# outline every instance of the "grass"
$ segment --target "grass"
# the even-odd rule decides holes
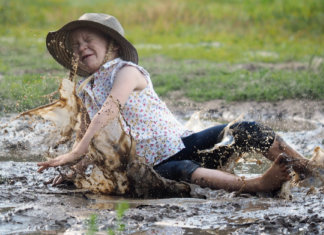
[[[113,228],[108,228],[107,233],[107,235],[109,235],[122,234],[126,227],[126,226],[122,221],[123,218],[126,212],[129,208],[129,203],[126,201],[122,201],[117,204],[116,211],[116,221]],[[98,216],[95,214],[91,214],[89,218],[87,220],[87,230],[86,234],[89,235],[95,235],[99,231],[98,226]]]
[[[38,74],[34,75],[30,74],[20,76],[17,80],[17,76],[5,76],[2,80],[0,84],[0,100],[1,104],[2,112],[18,112],[42,105],[51,102],[53,98],[57,98],[57,95],[52,98],[49,94],[58,89],[59,83],[59,79],[49,76],[43,76]]]
[[[109,228],[107,232],[108,235],[113,235],[122,233],[125,230],[126,226],[122,221],[123,217],[128,209],[129,209],[129,203],[125,201],[121,202],[120,201],[117,205],[116,212],[116,222],[115,226],[117,226],[113,229]]]
[[[95,235],[98,231],[97,219],[98,219],[96,214],[91,214],[88,220],[87,221],[88,231],[87,229],[86,235]]]
[[[229,70],[227,65],[245,64],[257,62],[272,63],[279,63],[295,61],[309,63],[314,58],[324,58],[324,1],[320,0],[233,0],[229,1],[219,0],[157,0],[153,1],[145,0],[113,0],[109,1],[89,0],[78,1],[70,0],[53,0],[49,1],[35,0],[0,0],[0,82],[0,112],[18,112],[49,102],[45,95],[54,91],[58,87],[59,78],[66,77],[66,72],[47,54],[45,46],[45,37],[48,31],[56,30],[65,23],[78,17],[85,12],[105,12],[116,16],[124,26],[127,38],[138,48],[140,63],[151,72],[154,85],[159,95],[165,95],[174,90],[182,90],[183,94],[194,100],[203,101],[211,99],[242,100],[261,100],[270,101],[291,98],[323,99],[323,65],[317,70],[306,69],[302,71],[286,70],[279,71],[263,69],[253,70]],[[159,58],[165,58],[162,63],[152,64]],[[218,64],[227,64],[223,68]]]
[[[217,63],[208,61],[198,61],[194,60],[188,61],[171,61],[171,63],[167,63],[168,59],[159,58],[158,62],[154,60],[147,59],[143,63],[154,72],[151,74],[155,89],[161,96],[167,96],[172,91],[182,91],[184,95],[196,101],[206,101],[214,99],[225,99],[229,101],[245,100],[268,101],[274,101],[286,99],[324,99],[324,93],[322,92],[324,88],[324,66],[320,67],[318,71],[310,69],[299,70],[281,69],[279,70],[259,67],[261,68],[253,70],[239,69],[235,69],[231,66],[221,65]],[[160,72],[161,64],[164,64],[163,72]]]

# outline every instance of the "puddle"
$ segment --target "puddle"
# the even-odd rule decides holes
[[[324,198],[322,193],[307,195],[307,188],[298,188],[293,193],[293,199],[288,201],[263,195],[242,195],[236,196],[232,193],[228,193],[222,190],[197,189],[207,199],[195,198],[144,199],[132,199],[120,197],[96,195],[71,188],[67,186],[55,187],[43,184],[54,174],[54,171],[47,171],[43,174],[37,174],[35,162],[0,162],[0,175],[6,179],[0,186],[0,234],[16,234],[20,232],[46,234],[51,231],[56,233],[63,232],[67,234],[81,234],[89,230],[87,221],[92,214],[97,214],[98,229],[103,232],[116,226],[116,208],[119,203],[127,201],[130,207],[126,212],[122,221],[126,228],[123,234],[227,234],[234,232],[241,234],[259,233],[273,231],[277,234],[288,234],[297,232],[304,228],[307,232],[311,227],[316,232],[321,233],[324,228]]]
[[[112,196],[97,195],[65,185],[59,187],[43,184],[58,173],[53,169],[48,170],[41,174],[37,173],[36,161],[42,160],[46,151],[61,153],[65,152],[69,147],[69,143],[65,146],[60,146],[56,149],[49,149],[52,143],[56,141],[55,136],[50,134],[54,127],[50,123],[27,120],[16,120],[4,127],[14,115],[1,118],[0,143],[0,234],[85,234],[89,229],[89,219],[92,214],[97,214],[97,227],[101,234],[106,234],[108,229],[117,229],[116,210],[119,203],[127,201],[129,206],[121,222],[125,227],[123,234],[260,234],[320,234],[324,232],[324,189],[320,188],[314,193],[310,193],[310,189],[302,187],[291,189],[292,200],[286,200],[263,194],[256,195],[228,193],[223,190],[215,190],[195,188],[196,195],[203,197],[201,198],[134,199]],[[301,153],[309,156],[315,146],[323,146],[324,132],[323,128],[324,122],[322,117],[317,119],[287,118],[279,125],[270,118],[266,118],[249,114],[246,118],[269,123],[292,145]],[[261,156],[247,156],[244,160],[238,162],[235,168],[237,174],[249,177],[258,175],[267,169],[270,163]],[[195,127],[204,127],[226,121],[224,117],[238,117],[235,112],[229,113],[219,112],[212,117],[209,112],[209,117],[195,122]],[[193,112],[176,116],[184,122]],[[287,132],[289,125],[296,126],[293,131]]]

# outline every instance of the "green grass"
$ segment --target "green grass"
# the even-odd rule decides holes
[[[241,70],[233,71],[226,66],[222,68],[219,64],[231,65],[256,62],[277,63],[296,61],[307,63],[315,57],[324,58],[324,0],[233,0],[229,1],[221,0],[154,0],[112,0],[108,1],[92,0],[53,0],[49,1],[37,0],[0,0],[0,111],[17,112],[49,102],[43,96],[54,91],[60,78],[66,77],[66,72],[48,55],[45,45],[45,38],[48,31],[56,30],[65,23],[78,17],[85,12],[102,12],[109,13],[117,17],[125,28],[126,36],[138,49],[141,64],[150,71],[158,94],[165,95],[174,90],[182,90],[183,94],[194,100],[203,101],[216,98],[231,100],[277,100],[291,98],[323,99],[323,69],[296,71],[292,70],[272,71],[261,69],[253,71]],[[161,57],[166,59],[155,66],[150,60]]]
[[[285,99],[303,98],[306,99],[324,99],[324,96],[322,91],[323,75],[311,74],[307,71],[303,71],[298,73],[289,71],[273,71],[265,69],[262,69],[256,72],[244,71],[229,72],[231,73],[219,71],[207,74],[199,79],[190,80],[185,85],[185,94],[195,100],[200,101],[204,101],[214,99],[225,99],[231,101],[240,100],[273,101]]]
[[[129,208],[129,203],[126,201],[120,201],[116,206],[116,218],[115,223],[113,228],[108,228],[107,233],[107,235],[109,235],[122,234],[124,231],[126,227],[122,220],[126,212]],[[99,231],[98,226],[98,216],[95,214],[91,214],[89,218],[86,220],[87,226],[87,230],[86,235],[95,235]],[[1,176],[0,179],[1,181]],[[101,234],[103,233],[102,231]]]
[[[59,79],[55,78],[51,76],[44,76],[37,74],[36,75],[30,74],[27,74],[19,76],[6,76],[1,80],[0,85],[0,111],[4,113],[7,112],[19,112],[33,108],[47,103],[51,102],[51,98],[56,98],[59,96],[48,97],[48,93],[49,94],[58,89],[59,83]]]
[[[114,229],[110,228],[108,229],[107,234],[109,235],[113,235],[122,233],[125,230],[126,226],[122,221],[123,218],[126,212],[129,208],[129,203],[126,201],[122,201],[117,204],[116,213],[116,222],[115,227]]]
[[[98,231],[97,219],[98,219],[96,214],[91,214],[88,220],[87,221],[88,231],[87,229],[86,235],[95,235]]]
[[[152,71],[151,75],[155,89],[161,96],[167,96],[172,91],[182,91],[184,95],[196,101],[206,101],[214,99],[225,99],[229,101],[245,100],[268,101],[274,101],[286,99],[324,99],[324,66],[320,67],[318,71],[310,69],[298,70],[282,69],[278,70],[274,69],[261,68],[253,70],[239,69],[235,69],[230,65],[221,65],[215,62],[198,60],[171,61],[164,58],[159,58],[158,61],[153,59],[148,59],[143,62],[147,68]]]
[[[125,27],[127,37],[136,45],[149,44],[158,44],[161,49],[142,47],[138,50],[141,56],[150,56],[157,53],[178,59],[206,59],[216,61],[241,62],[254,60],[261,61],[308,60],[311,55],[323,56],[324,16],[324,2],[320,0],[244,0],[221,1],[207,0],[158,0],[152,1],[144,0],[122,1],[118,0],[108,1],[71,1],[54,0],[50,1],[34,0],[0,0],[0,20],[1,26],[0,33],[6,37],[23,38],[28,45],[34,40],[34,46],[44,50],[44,38],[48,31],[57,29],[67,22],[78,17],[85,12],[107,12],[117,17]],[[252,56],[246,55],[256,51],[268,51],[278,55],[274,57]],[[174,48],[180,43],[200,44],[202,46]],[[212,46],[212,42],[218,42],[219,46]]]

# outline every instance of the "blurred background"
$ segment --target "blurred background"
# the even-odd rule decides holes
[[[113,15],[118,18],[125,30],[126,36],[138,50],[140,59],[139,64],[143,66],[151,73],[153,82],[158,93],[163,97],[174,91],[179,91],[188,98],[197,101],[204,101],[214,99],[272,101],[286,99],[324,99],[324,70],[323,66],[324,50],[324,0],[318,0],[163,0],[48,0],[0,0],[0,113],[19,112],[48,102],[58,96],[50,94],[57,89],[60,78],[67,77],[67,72],[50,57],[45,46],[45,39],[48,32],[57,30],[66,23],[77,18],[85,12],[99,12]]]

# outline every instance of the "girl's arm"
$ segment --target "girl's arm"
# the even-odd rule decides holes
[[[86,132],[80,141],[71,152],[57,157],[45,162],[41,162],[37,164],[40,167],[37,172],[41,172],[46,169],[50,167],[60,166],[79,161],[82,156],[87,152],[89,145],[94,135],[97,133],[112,120],[117,116],[119,112],[118,101],[121,106],[125,104],[131,93],[136,90],[142,90],[147,86],[147,82],[143,74],[139,70],[134,67],[130,66],[125,66],[117,73],[112,89],[109,96],[107,98],[102,107],[98,112],[93,118]]]

